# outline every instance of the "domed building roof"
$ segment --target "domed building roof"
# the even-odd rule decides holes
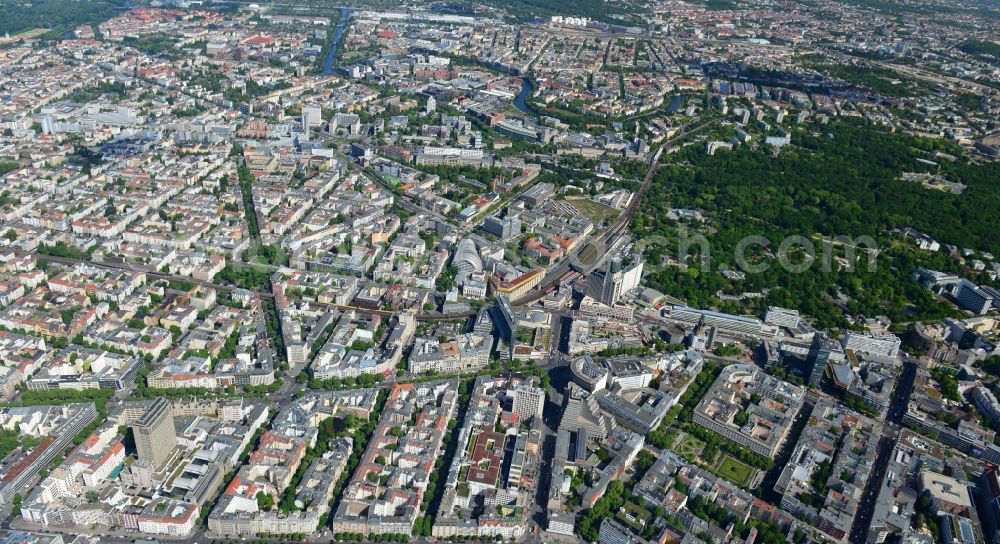
[[[462,278],[473,272],[479,272],[483,270],[482,262],[475,242],[471,238],[467,238],[458,243],[453,261],[453,265],[459,272],[458,276]]]

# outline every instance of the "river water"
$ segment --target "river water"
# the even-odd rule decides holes
[[[337,51],[341,38],[347,27],[352,9],[346,8],[341,8],[338,23],[334,31],[331,44],[324,62],[323,74],[332,74],[335,68],[333,64],[336,57]]]
[[[669,115],[681,109],[684,105],[684,97],[679,94],[673,96],[670,103],[667,108],[666,111]]]
[[[516,108],[527,115],[535,117],[539,114],[531,107],[527,103],[528,96],[529,98],[534,90],[532,85],[528,78],[524,77],[523,76],[521,89],[519,93],[515,98],[513,103]]]

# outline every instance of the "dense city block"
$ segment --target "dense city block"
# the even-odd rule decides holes
[[[994,0],[512,0],[404,1],[0,0],[0,544],[375,542],[517,542],[533,544],[1000,544],[1000,5]]]

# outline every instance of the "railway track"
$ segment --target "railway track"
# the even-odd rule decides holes
[[[685,128],[681,133],[663,143],[649,162],[649,166],[641,185],[629,203],[613,224],[597,238],[562,260],[553,268],[533,291],[512,302],[515,306],[530,304],[539,300],[565,280],[568,275],[574,272],[584,275],[589,274],[599,262],[609,248],[625,233],[638,212],[643,198],[650,188],[664,151],[676,142],[703,130],[717,120],[713,118],[704,121],[691,128]]]
[[[530,304],[540,299],[553,290],[570,274],[587,275],[600,262],[605,250],[624,234],[639,210],[641,202],[650,187],[664,150],[674,143],[702,130],[713,123],[716,119],[709,119],[690,129],[685,128],[682,133],[664,142],[650,160],[646,174],[640,187],[623,212],[610,227],[597,238],[559,262],[533,291],[512,302],[515,306]],[[222,292],[231,293],[242,288],[236,286],[195,279],[190,277],[164,273],[131,263],[112,261],[95,261],[38,254],[37,259],[64,265],[74,265],[82,262],[98,267],[143,273],[150,277],[169,281],[188,282]],[[355,306],[313,302],[318,306],[346,311],[354,311],[368,315],[394,316],[398,311],[372,309]],[[458,314],[423,313],[417,314],[417,321],[444,321],[472,317],[476,312],[465,312]],[[263,299],[274,300],[272,292],[249,290]],[[583,252],[594,253],[592,262],[589,257],[586,264],[579,263]]]

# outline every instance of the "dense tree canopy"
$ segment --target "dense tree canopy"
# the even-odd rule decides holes
[[[35,29],[48,29],[57,32],[63,32],[84,24],[94,24],[102,22],[113,16],[115,3],[101,0],[35,0],[29,4],[13,0],[0,0],[0,34],[9,33],[13,36],[23,31]]]
[[[787,147],[775,156],[769,149],[744,148],[708,156],[701,145],[680,150],[660,172],[633,226],[634,233],[646,239],[659,235],[647,249],[648,262],[656,266],[667,256],[679,257],[683,238],[704,235],[710,244],[710,267],[666,267],[647,278],[652,285],[697,306],[719,306],[728,311],[753,310],[769,303],[796,308],[817,319],[820,326],[846,325],[843,314],[887,315],[896,320],[929,319],[952,315],[949,307],[921,288],[910,276],[918,266],[957,271],[957,264],[942,253],[920,252],[889,234],[892,229],[912,226],[944,243],[1000,253],[1000,164],[977,164],[937,157],[934,151],[957,152],[949,142],[898,135],[860,121],[843,120],[814,131],[799,130],[791,137],[798,147]],[[792,272],[778,266],[774,258],[782,241],[793,235],[802,236],[814,245],[819,260],[804,272]],[[837,265],[847,255],[842,245],[830,243],[829,271],[822,268],[824,241],[840,237],[871,236],[879,250],[875,268],[869,269],[864,246],[855,251],[853,271]],[[943,175],[968,186],[962,194],[950,194],[901,179],[901,172],[933,172],[937,168],[916,159],[938,162]],[[721,269],[740,270],[736,248],[749,236],[764,236],[770,243],[751,244],[745,253],[748,264],[768,264],[768,270],[735,281],[719,273]],[[680,224],[665,218],[670,208],[694,208],[707,212],[707,224]],[[766,292],[768,297],[742,303],[720,301],[718,293]],[[697,260],[701,245],[692,243],[690,254]]]

